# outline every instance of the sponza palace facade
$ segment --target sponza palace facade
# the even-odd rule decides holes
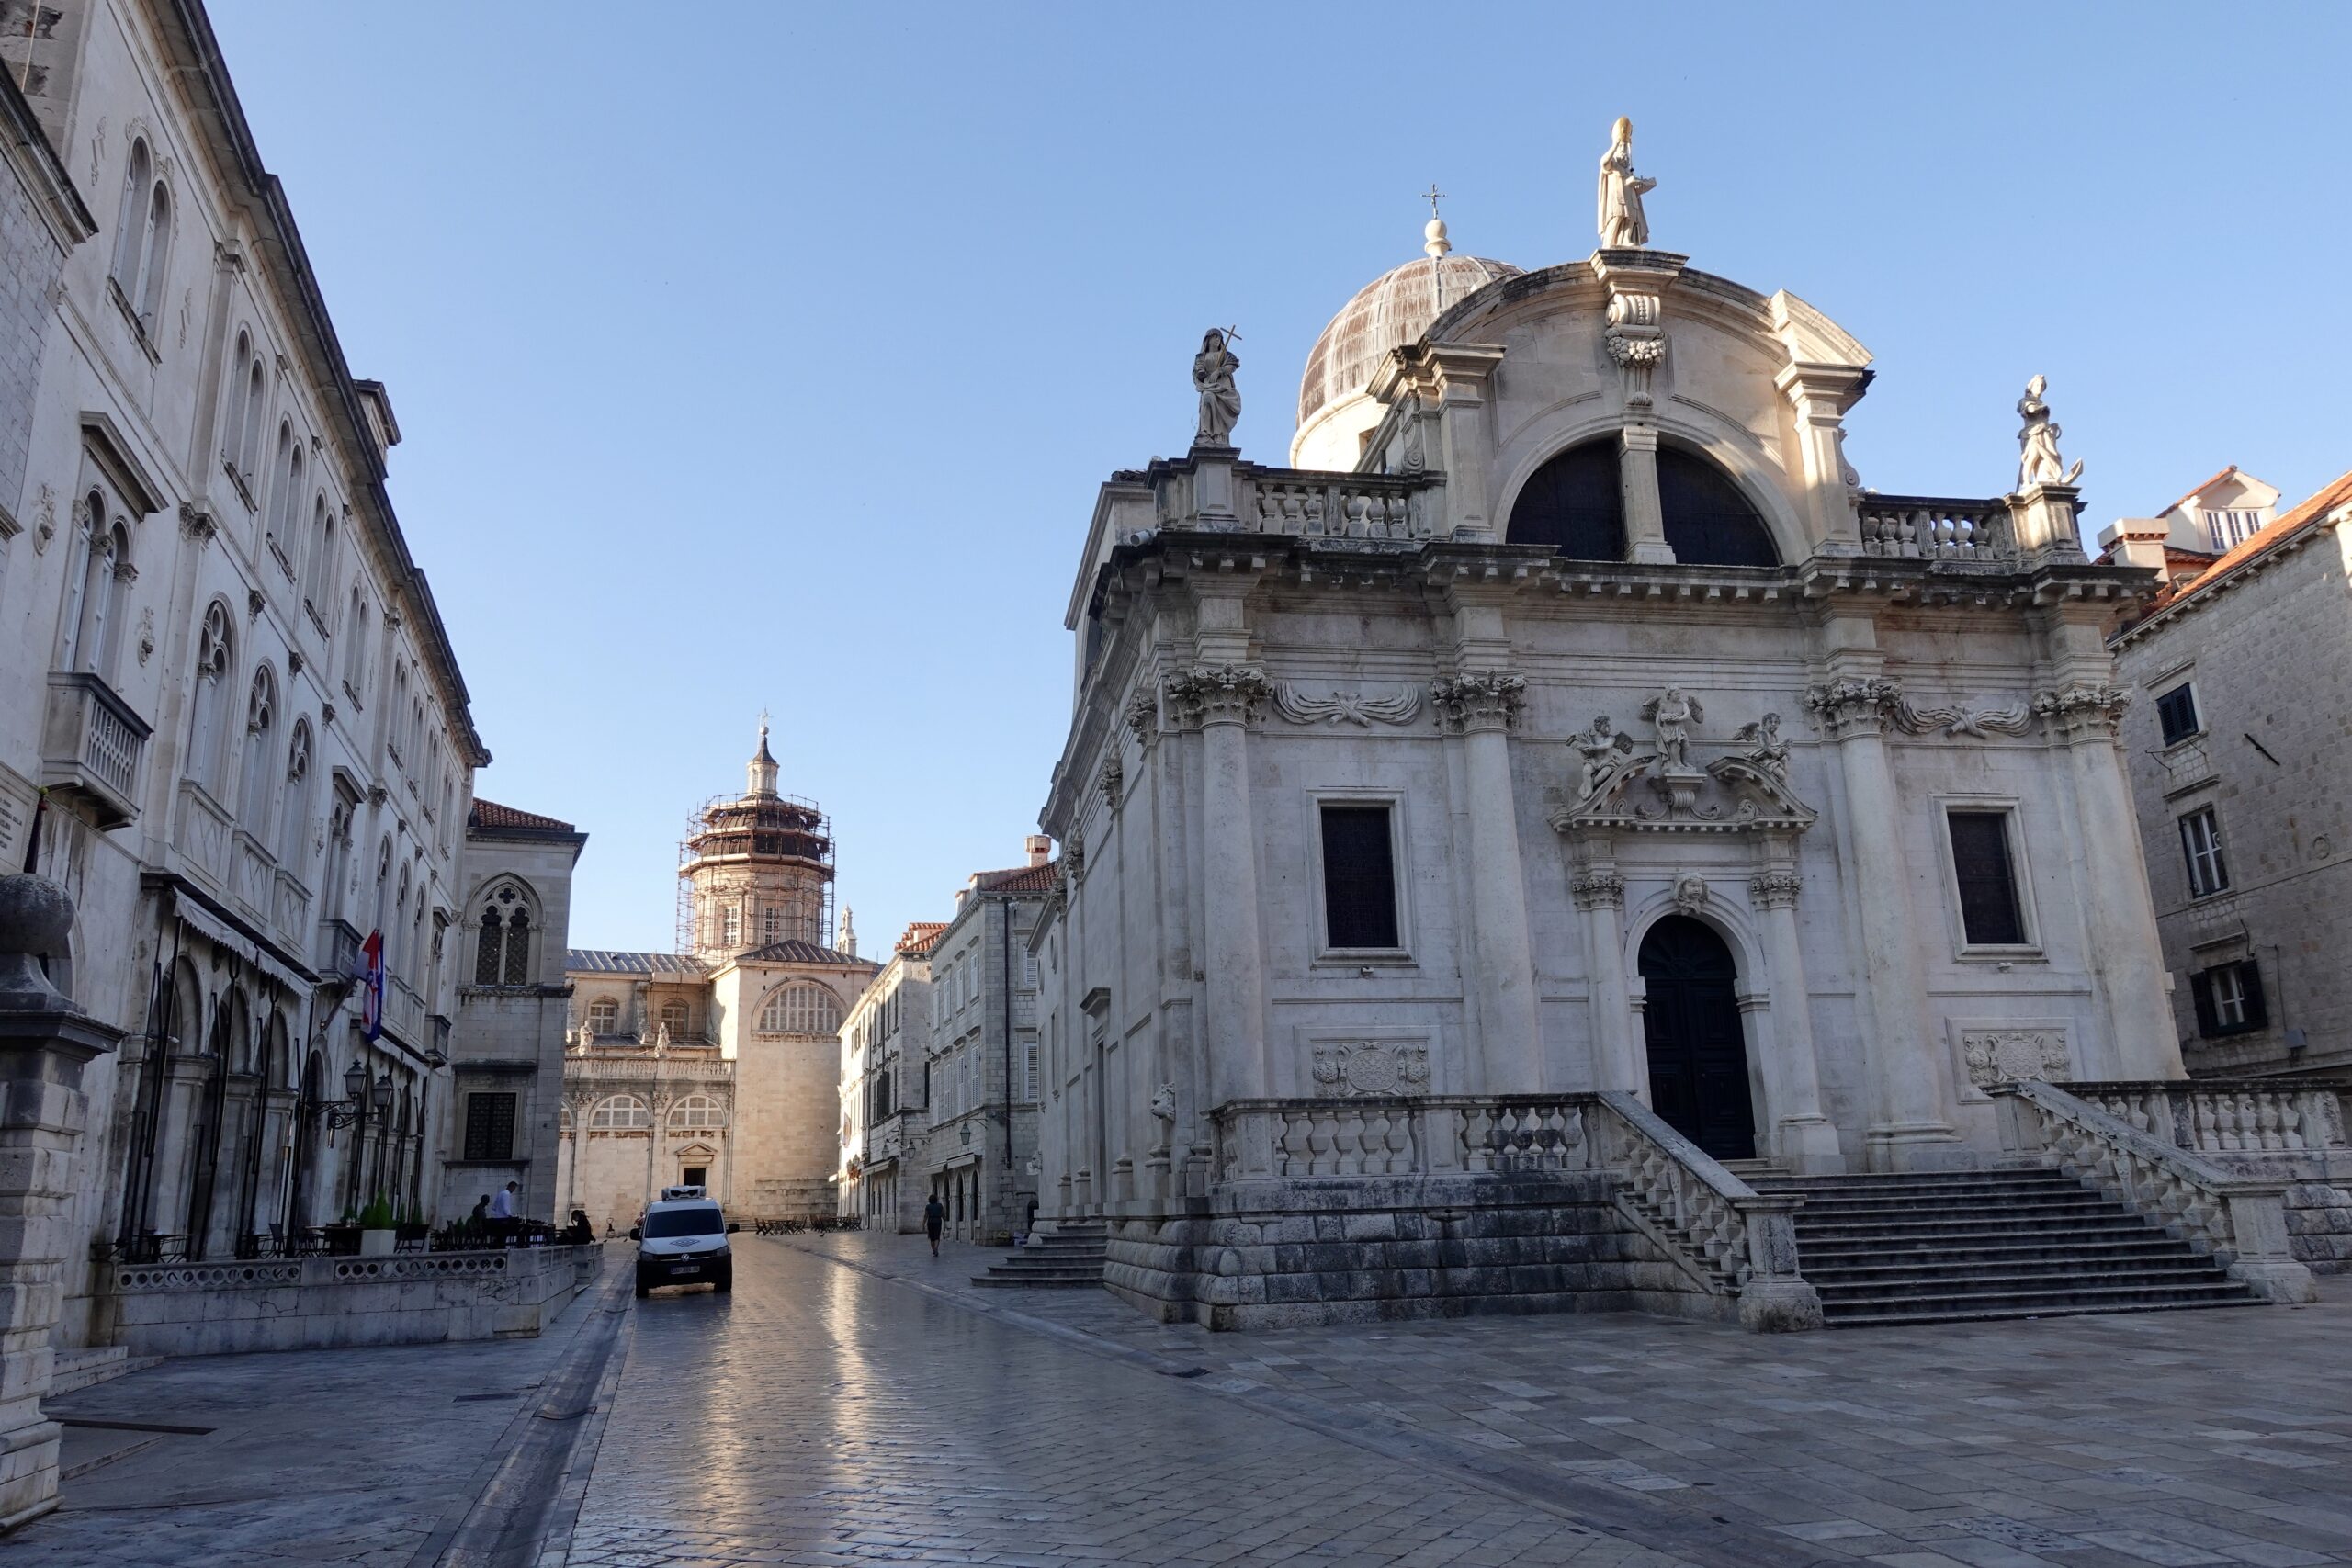
[[[1290,468],[1256,464],[1227,444],[1238,401],[1230,347],[1212,333],[1195,367],[1202,430],[1188,457],[1115,474],[1101,488],[1068,603],[1075,654],[1073,720],[1041,820],[1064,847],[1061,884],[1034,937],[1044,972],[1041,1199],[1049,1216],[1109,1224],[1111,1285],[1153,1311],[1227,1325],[1368,1313],[1738,1294],[1760,1312],[1784,1226],[1736,1172],[1902,1172],[1989,1165],[2043,1113],[2010,1086],[2055,1080],[2172,1081],[2183,1074],[2117,728],[2124,703],[2103,633],[2153,575],[2086,560],[2041,378],[2020,400],[2022,457],[2007,492],[1972,500],[1889,494],[1863,486],[1843,452],[1844,421],[1871,383],[1871,354],[1826,314],[1790,292],[1759,293],[1648,244],[1634,181],[1632,219],[1604,211],[1603,248],[1540,271],[1454,255],[1433,220],[1427,254],[1369,284],[1330,324],[1307,363]],[[1510,1204],[1543,1210],[1546,1269],[1430,1269],[1410,1239],[1519,1235],[1486,1213]],[[1591,1176],[1630,1180],[1633,1203],[1611,1208]],[[1537,1262],[1498,1243],[1466,1262]]]

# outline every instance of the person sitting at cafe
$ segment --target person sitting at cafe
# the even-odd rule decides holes
[[[588,1245],[595,1240],[585,1210],[574,1207],[571,1212],[570,1220],[560,1239],[566,1245]]]

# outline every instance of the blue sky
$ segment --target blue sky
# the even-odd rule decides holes
[[[1590,252],[1594,168],[1614,115],[1633,116],[1656,243],[1755,288],[1799,293],[1873,349],[1880,378],[1849,421],[1849,453],[1871,485],[1907,493],[1995,494],[2015,475],[2015,399],[2035,371],[2081,459],[2090,525],[2151,511],[2231,461],[2301,497],[2351,464],[2345,93],[2352,6],[1687,6],[1634,10],[1549,5],[817,6],[535,3],[433,6],[211,0],[212,17],[267,164],[284,180],[356,373],[386,380],[403,428],[391,491],[454,637],[494,761],[480,792],[586,829],[571,932],[575,945],[670,946],[676,841],[693,807],[741,784],[758,711],[772,710],[786,786],[833,813],[842,892],[872,953],[910,919],[943,917],[967,872],[1017,863],[1064,736],[1070,659],[1060,619],[1095,488],[1110,470],[1182,450],[1193,428],[1188,365],[1204,326],[1239,322],[1244,455],[1282,461],[1306,349],[1356,288],[1419,251],[1422,188],[1438,182],[1457,247],[1532,268]]]

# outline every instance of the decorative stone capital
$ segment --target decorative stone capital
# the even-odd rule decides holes
[[[1833,740],[1883,734],[1890,723],[1901,696],[1901,682],[1886,677],[1845,677],[1808,687],[1805,705],[1826,734]]]
[[[1115,810],[1121,804],[1124,793],[1124,766],[1122,757],[1114,750],[1105,760],[1097,775],[1096,785],[1107,806]]]
[[[1751,906],[1760,909],[1780,909],[1795,908],[1802,887],[1803,878],[1791,871],[1762,872],[1751,876],[1748,886]]]
[[[2118,736],[2121,717],[2131,700],[2132,693],[2122,687],[2076,683],[2062,689],[2045,692],[2034,697],[2033,711],[2042,717],[2052,737],[2070,744],[2095,741],[2113,741]]]
[[[1578,909],[1623,908],[1625,885],[1623,877],[1612,872],[1594,872],[1578,875],[1571,883],[1571,892]]]
[[[1189,728],[1204,728],[1218,725],[1246,725],[1259,716],[1272,695],[1272,687],[1262,671],[1253,665],[1199,665],[1167,678],[1165,693],[1179,722]]]
[[[198,542],[210,539],[217,531],[217,524],[210,513],[188,502],[181,502],[178,507],[179,526],[185,536]]]
[[[1126,702],[1123,716],[1140,746],[1148,746],[1158,732],[1160,714],[1159,695],[1149,683],[1141,683]]]
[[[1506,731],[1516,727],[1525,704],[1525,677],[1500,671],[1466,671],[1433,682],[1430,689],[1439,722],[1450,732]]]

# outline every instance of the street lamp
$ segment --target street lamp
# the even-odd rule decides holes
[[[337,1130],[351,1126],[362,1119],[365,1112],[364,1098],[368,1092],[368,1076],[363,1065],[356,1057],[343,1077],[345,1096],[343,1100],[324,1102],[318,1108],[323,1111],[329,1128]]]

